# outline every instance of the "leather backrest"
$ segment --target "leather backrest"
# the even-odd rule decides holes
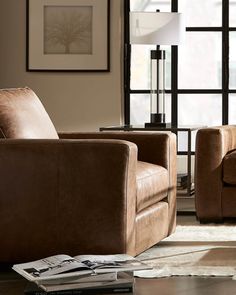
[[[58,135],[55,128],[42,104],[37,96],[31,89],[26,87],[27,88],[22,88],[0,89],[0,136],[5,138],[40,139],[58,139]]]

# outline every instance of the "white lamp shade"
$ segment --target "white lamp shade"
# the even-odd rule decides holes
[[[185,29],[184,21],[182,13],[168,12],[130,12],[130,44],[145,44],[168,45],[179,45],[183,40]]]

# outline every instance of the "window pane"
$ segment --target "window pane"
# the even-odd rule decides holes
[[[158,9],[162,12],[166,12],[171,11],[171,0],[163,0],[158,2],[155,0],[130,0],[130,10],[133,11],[155,11]]]
[[[229,26],[232,27],[236,27],[236,16],[235,18],[236,14],[236,0],[230,0],[229,3]]]
[[[236,94],[230,94],[229,97],[229,124],[236,124]]]
[[[131,52],[131,78],[130,85],[131,89],[139,89],[138,90],[142,89],[149,90],[150,88],[150,74],[151,76],[150,67],[150,54],[151,50],[155,50],[156,46],[148,45],[132,45]],[[166,67],[165,76],[165,81],[166,89],[170,89],[171,83],[171,47],[169,46],[161,46],[161,50],[165,50],[166,54],[166,58],[165,63]]]
[[[178,98],[178,125],[194,125],[207,126],[222,125],[222,96],[218,94],[181,94]]]
[[[179,11],[184,13],[186,20],[186,26],[188,27],[192,26],[193,27],[200,27],[221,26],[222,24],[222,1],[216,0],[179,0]]]
[[[179,46],[178,72],[179,74],[179,88],[192,89],[208,89],[221,88],[221,67],[222,69],[221,60],[221,32],[187,32],[186,35],[186,39],[184,44]]]
[[[130,124],[135,125],[142,125],[145,123],[150,122],[150,95],[148,94],[131,94],[130,97]],[[171,96],[168,94],[165,95],[166,109],[166,122],[170,122],[171,120]]]
[[[229,88],[234,89],[236,88],[236,31],[228,33],[230,34],[229,45]]]
[[[188,132],[184,132],[180,131],[182,132],[178,132],[178,138],[177,136],[178,144],[178,151],[181,152],[187,152],[188,148]],[[195,146],[196,136],[197,130],[191,132],[191,151],[195,151]]]
[[[146,123],[144,122],[149,122],[150,112],[150,95],[148,94],[131,94],[130,97],[130,123],[133,125],[138,125]]]
[[[222,96],[217,94],[183,94],[178,96],[178,125],[181,126],[181,125],[188,126],[194,125],[201,126],[213,126],[222,124]],[[187,151],[187,132],[178,132],[178,151]],[[192,132],[192,143],[191,148],[193,152],[195,149],[195,142],[196,132]]]

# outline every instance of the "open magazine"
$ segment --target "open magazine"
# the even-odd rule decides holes
[[[28,280],[33,281],[39,283],[46,280],[77,277],[81,276],[98,274],[114,272],[112,273],[138,270],[151,269],[153,268],[149,266],[131,256],[125,254],[107,255],[80,255],[73,257],[66,255],[61,255],[57,255],[34,261],[26,263],[18,264],[13,265],[13,269]]]

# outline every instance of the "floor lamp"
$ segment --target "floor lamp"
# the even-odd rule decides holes
[[[183,39],[185,28],[182,14],[173,12],[130,12],[130,44],[148,44],[157,45],[157,50],[151,50],[151,79],[150,90],[151,94],[150,117],[150,122],[145,123],[145,127],[166,127],[167,125],[165,117],[165,51],[160,49],[160,45],[179,45]]]

